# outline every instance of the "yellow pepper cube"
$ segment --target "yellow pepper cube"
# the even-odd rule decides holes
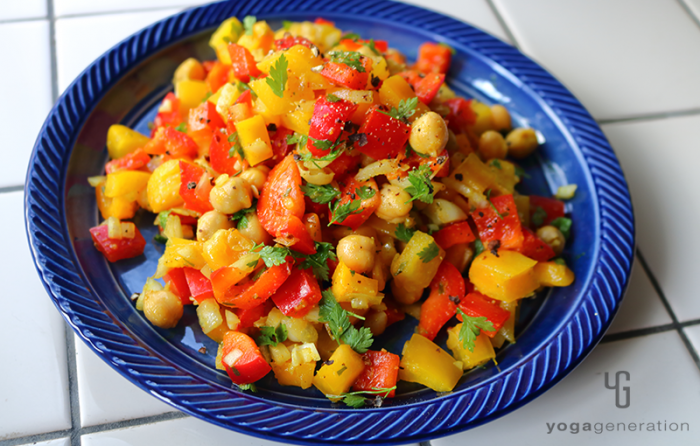
[[[420,334],[414,334],[404,346],[399,371],[399,380],[419,383],[438,392],[448,392],[453,390],[463,373],[462,368],[457,366],[453,357],[437,345]]]
[[[272,157],[273,153],[268,133],[265,122],[262,116],[256,115],[254,117],[238,122],[236,126],[241,145],[245,154],[246,158],[251,165],[255,165]]]
[[[351,301],[355,298],[378,296],[378,281],[362,275],[353,271],[346,265],[340,261],[332,277],[332,290],[335,297],[338,302],[347,302]]]
[[[459,332],[462,326],[461,323],[447,330],[448,334],[447,346],[453,353],[454,358],[458,361],[462,363],[463,370],[468,370],[478,366],[496,357],[495,352],[489,337],[482,333],[475,339],[473,351],[463,347],[463,342],[459,340]]]
[[[362,372],[365,366],[361,355],[354,351],[349,345],[343,344],[337,348],[330,358],[330,360],[319,369],[313,380],[313,385],[326,396],[339,396],[349,391],[349,389]],[[340,398],[330,398],[336,400]]]
[[[279,384],[286,386],[293,386],[305,389],[310,388],[313,383],[316,362],[306,362],[295,367],[291,366],[293,361],[289,360],[282,364],[275,362],[271,364],[273,372]]]
[[[118,219],[128,219],[134,216],[138,206],[135,201],[129,199],[121,196],[110,198],[105,195],[105,181],[96,187],[95,191],[97,204],[101,214],[104,219],[108,219],[110,217],[114,217]]]
[[[535,274],[534,269],[537,262],[517,252],[504,250],[499,250],[497,256],[489,251],[485,251],[475,258],[469,270],[469,278],[478,291],[494,299],[505,301],[511,301],[532,295],[540,285]]]
[[[445,251],[436,244],[432,236],[420,231],[416,231],[400,255],[393,260],[391,266],[391,273],[396,286],[403,289],[408,293],[415,294],[420,292],[429,285],[435,275],[440,264],[445,256]]]
[[[379,95],[381,103],[390,107],[394,107],[398,109],[401,100],[411,99],[417,96],[406,80],[402,77],[398,75],[394,75],[385,80],[379,90]],[[407,119],[412,122],[424,113],[430,110],[428,106],[419,101],[415,113]]]
[[[147,186],[151,174],[147,172],[133,171],[121,171],[109,174],[108,173],[105,185],[105,196],[112,198],[126,195],[130,193],[137,193]]]
[[[443,179],[443,183],[450,188],[455,190],[470,200],[471,204],[478,207],[482,207],[489,206],[483,194],[487,189],[497,184],[495,175],[488,166],[483,163],[475,153],[471,153],[467,157],[460,165],[455,168],[451,175]]]
[[[519,299],[511,302],[500,301],[500,307],[510,312],[510,317],[504,324],[494,337],[490,339],[492,344],[495,348],[500,348],[506,340],[512,343],[515,342],[515,336],[514,332],[515,322],[517,318],[519,305]]]
[[[274,42],[274,33],[266,21],[257,21],[252,28],[252,34],[245,33],[240,36],[237,42],[237,44],[244,47],[249,50],[256,60],[261,60],[270,50]]]
[[[209,46],[216,51],[218,60],[227,65],[231,65],[231,59],[228,50],[228,43],[237,42],[243,31],[243,27],[239,20],[235,17],[231,17],[231,18],[224,20],[214,33],[212,35],[209,42]]]
[[[534,273],[537,280],[542,286],[549,287],[565,287],[571,285],[575,279],[574,274],[566,265],[557,264],[556,262],[551,261],[549,262],[539,262],[534,268]]]
[[[209,92],[209,88],[206,82],[198,80],[183,80],[175,83],[175,95],[180,101],[182,107],[188,109],[193,108],[202,103]]]
[[[515,165],[507,161],[502,160],[498,160],[497,164],[491,161],[488,166],[495,178],[494,191],[501,195],[513,194],[516,185],[519,182],[515,174]]]
[[[144,147],[150,140],[149,138],[144,135],[125,126],[116,124],[109,127],[107,138],[107,147],[110,158],[115,159],[121,158],[135,151],[136,149]]]
[[[304,135],[308,135],[310,128],[310,121],[312,117],[315,104],[315,100],[304,100],[293,103],[293,107],[292,111],[282,116],[282,122],[285,127]]]
[[[189,267],[202,270],[206,263],[202,253],[202,243],[184,239],[170,238],[167,242],[164,254],[160,257],[154,278],[161,278],[171,269],[176,268]]]
[[[269,73],[272,68],[277,62],[280,56],[284,54],[287,60],[289,72],[304,80],[312,90],[324,90],[329,88],[333,85],[319,73],[311,72],[311,68],[324,64],[320,54],[315,56],[310,48],[303,45],[295,45],[287,50],[274,53],[268,56],[256,65],[259,70],[265,73]]]
[[[476,116],[475,124],[471,125],[471,129],[477,137],[486,131],[493,129],[492,113],[489,106],[474,99],[470,100],[470,106]]]
[[[267,82],[268,78],[257,79],[249,83],[250,87],[264,104],[269,114],[274,115],[283,115],[292,111],[293,106],[293,102],[304,100],[310,101],[315,99],[315,95],[312,89],[307,85],[302,84],[300,78],[294,75],[289,75],[284,89],[282,97],[278,96]]]
[[[180,173],[179,160],[173,159],[162,164],[153,172],[148,181],[147,190],[148,203],[149,203],[153,212],[157,213],[183,204],[184,202],[179,193],[180,185]]]
[[[202,244],[202,254],[208,266],[214,271],[220,268],[231,265],[250,250],[254,244],[251,240],[242,234],[236,229],[220,229],[209,239]]]
[[[215,103],[217,111],[225,121],[228,121],[228,112],[229,107],[233,106],[241,93],[237,87],[233,84],[227,83],[222,86],[217,92],[218,97]]]

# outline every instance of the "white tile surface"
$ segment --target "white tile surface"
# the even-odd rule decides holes
[[[700,20],[700,0],[679,0],[685,3],[685,4],[694,16]]]
[[[660,444],[697,445],[700,439],[697,413],[700,409],[700,374],[677,333],[673,331],[655,335],[599,345],[585,362],[554,388],[523,408],[491,423],[458,435],[431,441],[432,446],[463,446],[469,444],[531,444],[561,446],[592,445],[615,445],[656,446]],[[626,410],[615,407],[615,390],[605,389],[605,372],[609,373],[609,384],[614,385],[617,371],[627,371],[630,375],[629,383],[620,375],[620,403],[625,404],[623,387],[630,387],[630,405]],[[627,430],[630,423],[644,423],[644,432],[634,431],[595,433],[595,423],[604,423],[598,426],[606,430],[606,423],[625,423]],[[690,432],[647,432],[647,424],[660,422],[662,430],[665,423],[689,423]],[[565,423],[568,429],[562,433],[555,428],[549,435],[547,423],[552,427],[559,423]],[[571,423],[580,423],[577,435],[571,432]],[[591,423],[592,432],[583,432],[583,423]]]
[[[4,105],[0,109],[0,132],[3,136],[3,148],[4,160],[0,165],[0,187],[13,186],[23,184],[30,155],[37,135],[51,107],[52,102],[51,89],[51,72],[49,42],[49,26],[47,20],[0,24],[0,42],[21,42],[21,44],[0,44],[0,61],[24,61],[24,69],[10,62],[6,63],[0,78],[0,96]]]
[[[56,20],[56,47],[59,91],[61,92],[91,63],[114,45],[135,32],[159,20],[176,13],[179,9],[162,10],[143,12],[68,18]]]
[[[57,17],[62,17],[68,15],[72,15],[134,11],[148,9],[176,7],[188,7],[203,4],[210,3],[210,0],[104,0],[54,0],[54,9]]]
[[[700,354],[700,325],[695,325],[684,328],[684,331],[694,348],[697,353]]]
[[[286,443],[271,442],[233,432],[191,417],[130,428],[86,435],[82,437],[82,446],[150,446],[156,444],[166,444],[170,446],[188,446],[199,444],[210,446],[228,446],[235,445],[258,446],[279,446]]]
[[[509,43],[510,41],[492,10],[486,0],[443,0],[439,1],[431,0],[404,0],[405,2],[433,10],[451,16],[475,26]]]
[[[35,442],[29,443],[33,446],[69,446],[70,444],[70,439],[68,438],[60,438],[62,439],[58,439],[42,442]]]
[[[81,340],[76,337],[76,356],[81,422],[82,427],[156,415],[177,410],[162,402],[134,385],[105,363]]]
[[[700,220],[700,209],[697,205],[696,183],[697,167],[700,163],[696,129],[700,126],[700,116],[694,116],[607,125],[603,128],[619,158],[631,188],[635,211],[638,245],[679,320],[700,319],[700,301],[693,278],[698,274],[698,262],[695,253],[700,252],[700,239],[696,222]]]
[[[572,90],[597,119],[609,119],[696,108],[700,107],[700,58],[695,56],[700,45],[700,29],[681,6],[675,1],[599,0],[571,0],[564,2],[556,0],[493,0],[524,52],[539,61]]]
[[[36,272],[27,244],[23,220],[23,194],[19,192],[0,194],[0,208],[4,209],[5,218],[0,220],[0,233],[7,234],[2,243],[5,255],[0,256],[0,281],[3,285],[3,308],[0,314],[0,351],[4,353],[0,366],[0,440],[66,429],[70,428],[70,419],[64,322],[47,295]]]
[[[672,323],[672,320],[654,289],[648,277],[638,261],[634,263],[631,280],[626,296],[618,313],[613,323],[607,333],[610,334],[645,328]]]
[[[2,7],[0,7],[0,21],[17,20],[40,18],[45,18],[47,15],[46,0],[25,0],[17,1],[7,0],[2,2]]]

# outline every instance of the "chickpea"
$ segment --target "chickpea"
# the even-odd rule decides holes
[[[382,334],[385,330],[387,326],[388,320],[386,312],[377,310],[371,310],[367,315],[364,322],[364,326],[369,328],[374,336],[378,336]]]
[[[262,226],[255,212],[251,213],[247,213],[246,218],[246,224],[244,225],[239,223],[238,228],[237,228],[240,233],[248,238],[258,244],[269,244],[272,242],[272,238]]]
[[[431,156],[436,156],[444,149],[447,144],[449,137],[447,126],[443,118],[435,112],[430,111],[421,116],[413,122],[409,139],[409,143],[414,150],[419,153]]]
[[[226,230],[230,229],[234,226],[229,217],[214,210],[202,214],[197,223],[197,241],[202,242],[206,241],[212,237],[217,230],[222,229]]]
[[[365,273],[371,271],[374,265],[375,259],[375,243],[373,239],[362,235],[350,235],[340,240],[336,249],[338,259],[352,270],[361,273]]]
[[[492,121],[495,131],[507,130],[511,130],[511,118],[507,109],[503,105],[497,104],[492,106],[491,107],[492,117]]]
[[[241,173],[240,178],[246,181],[250,186],[254,186],[260,192],[267,179],[267,173],[261,166],[250,168]]]
[[[515,158],[522,159],[534,152],[538,145],[537,136],[534,130],[530,128],[518,128],[511,131],[506,137],[506,144],[508,148],[508,153]]]
[[[172,328],[176,326],[183,314],[183,304],[179,297],[169,291],[162,290],[147,292],[144,299],[143,308],[145,317],[154,325],[161,328]]]
[[[563,235],[558,228],[550,225],[541,227],[537,230],[536,235],[543,241],[552,248],[556,255],[560,255],[563,250],[566,241]]]
[[[492,130],[488,130],[481,135],[479,140],[478,149],[481,155],[487,160],[494,159],[504,159],[509,151],[504,138],[499,132]]]
[[[217,183],[212,189],[210,193],[210,201],[215,210],[224,214],[232,214],[251,206],[252,202],[252,194],[249,184],[244,180],[239,177],[230,177],[223,175],[217,179]]]
[[[399,186],[388,184],[383,184],[380,194],[381,201],[379,206],[375,212],[378,217],[390,223],[397,222],[404,219],[409,213],[412,208],[411,195]]]

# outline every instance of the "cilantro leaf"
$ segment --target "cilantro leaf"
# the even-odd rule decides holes
[[[367,42],[363,42],[362,44],[370,49],[375,55],[380,56],[381,54],[381,52],[376,48],[374,39],[371,39]]]
[[[499,170],[502,169],[502,166],[499,160],[497,159],[492,159],[489,163],[489,165],[493,166],[499,169]]]
[[[247,228],[248,224],[248,220],[247,216],[248,214],[256,212],[257,200],[258,199],[254,199],[250,207],[239,211],[235,213],[231,216],[231,221],[238,222],[237,229],[243,229]]]
[[[492,190],[488,188],[485,195],[488,202],[490,206],[494,211],[499,218],[499,219],[503,220],[504,219],[504,215],[500,213],[493,203],[492,202],[490,196],[492,192]]]
[[[333,94],[330,93],[326,95],[326,99],[328,102],[335,103],[340,101],[342,99],[337,96]]]
[[[228,158],[233,158],[237,153],[241,159],[245,159],[245,154],[239,140],[238,132],[233,132],[228,138],[228,142],[232,145],[229,151]]]
[[[475,257],[482,253],[484,250],[485,249],[483,243],[482,244],[481,240],[478,239],[474,241],[475,249],[475,253],[474,255]]]
[[[405,157],[408,158],[412,156],[414,154],[422,158],[429,158],[430,156],[431,155],[423,154],[421,153],[416,151],[412,148],[410,144],[407,144],[405,151]]]
[[[322,167],[316,163],[322,161],[333,161],[345,152],[346,148],[345,144],[343,144],[339,141],[330,146],[330,151],[327,155],[320,157],[315,157],[309,152],[294,155],[296,161],[311,162],[315,164],[317,168],[321,169]],[[320,140],[314,140],[314,146],[319,147],[315,144]]]
[[[328,225],[329,227],[334,223],[342,223],[345,219],[351,215],[361,213],[361,199],[355,199],[341,204],[341,200],[336,201],[331,207],[331,212],[332,216]]]
[[[187,124],[185,123],[181,123],[174,129],[178,131],[178,132],[185,133],[187,132]]]
[[[313,202],[321,204],[325,204],[329,203],[339,195],[340,195],[340,191],[336,189],[330,185],[316,185],[309,183],[300,187],[305,195],[309,197]]]
[[[557,258],[553,260],[555,264],[566,266],[566,263],[564,259],[562,258]]]
[[[287,70],[288,66],[288,62],[284,54],[281,54],[279,58],[271,69],[270,71],[270,75],[265,78],[267,83],[270,87],[275,95],[283,99],[286,84],[288,79]]]
[[[154,241],[164,244],[167,243],[168,240],[169,239],[161,234],[156,234],[154,237]]]
[[[288,31],[291,27],[294,22],[285,20],[283,22],[283,28]]]
[[[476,337],[480,334],[482,329],[486,331],[494,331],[495,328],[491,322],[485,317],[471,317],[467,315],[459,308],[457,308],[457,313],[461,315],[463,319],[462,325],[458,337],[464,347],[473,353],[474,349]]]
[[[350,323],[349,318],[350,313],[341,307],[335,298],[331,290],[327,290],[322,293],[323,296],[319,310],[319,319],[323,322],[328,323],[332,335],[340,345],[341,341],[360,354],[365,353],[371,346],[373,342],[372,334],[368,327],[363,327],[358,330]]]
[[[344,343],[350,345],[352,349],[361,354],[366,352],[371,346],[373,342],[372,333],[369,327],[363,327],[358,330],[352,324],[349,329],[344,332],[341,338]]]
[[[393,106],[390,111],[386,112],[379,110],[380,112],[393,118],[399,120],[405,120],[414,114],[418,105],[418,97],[402,100],[400,100],[398,109]]]
[[[356,408],[360,408],[365,406],[366,402],[366,398],[362,396],[358,395],[348,394],[343,399],[343,403],[351,407]]]
[[[570,236],[570,232],[572,224],[572,220],[568,218],[564,217],[558,217],[549,224],[553,226],[560,230],[560,231],[567,240]]]
[[[344,64],[352,68],[361,73],[366,72],[361,60],[363,56],[361,53],[353,51],[332,51],[327,54],[330,58],[331,62],[342,64]]]
[[[402,223],[400,224],[399,224],[395,232],[395,236],[400,240],[405,242],[409,242],[415,232],[415,230],[408,228]]]
[[[287,136],[287,140],[286,141],[288,145],[297,144],[301,146],[305,146],[307,142],[308,137],[305,135],[295,132],[294,134],[290,135]]]
[[[359,34],[355,33],[345,33],[341,38],[341,40],[345,40],[347,39],[355,41],[361,38],[361,37]]]
[[[541,207],[537,206],[531,218],[531,221],[535,227],[539,227],[543,225],[544,220],[548,215],[546,211]]]
[[[262,346],[267,345],[276,346],[280,343],[285,341],[288,336],[288,332],[285,324],[281,323],[276,327],[264,326],[260,327],[261,335],[257,338],[257,342],[258,346]]]
[[[376,395],[376,398],[386,398],[390,392],[396,389],[396,385],[390,388],[380,388],[372,387],[372,390],[368,390],[349,392],[344,393],[340,395],[325,395],[329,398],[342,398],[343,403],[354,408],[360,408],[367,405],[369,398],[365,395]]]
[[[251,15],[244,17],[243,24],[246,36],[247,35],[253,35],[253,27],[257,21],[256,17],[254,16],[249,16]]]
[[[432,261],[435,257],[439,255],[440,249],[435,242],[431,242],[428,246],[418,253],[419,258],[425,263]]]
[[[337,260],[337,256],[333,251],[334,248],[333,244],[325,242],[315,242],[316,253],[311,255],[306,256],[304,261],[299,266],[303,269],[312,268],[315,275],[319,278],[326,281],[329,280],[329,272],[328,259]]]
[[[258,392],[257,388],[254,383],[250,383],[248,384],[242,384],[238,385],[238,389],[242,391],[250,390],[251,392],[256,393]]]
[[[430,179],[432,172],[428,164],[424,164],[408,173],[408,181],[412,185],[404,189],[412,196],[410,202],[417,199],[425,203],[432,203],[433,201],[434,188]]]
[[[363,186],[361,187],[356,189],[355,191],[357,195],[358,196],[363,200],[369,199],[375,196],[376,194],[376,190],[368,186]]]
[[[161,229],[165,229],[166,223],[167,225],[167,220],[172,211],[170,210],[167,211],[163,211],[158,214],[157,218],[156,223]]]
[[[264,246],[259,253],[261,258],[265,264],[268,268],[274,266],[281,265],[286,263],[286,257],[292,255],[292,253],[290,249],[286,247],[280,247]]]
[[[249,85],[240,81],[236,81],[236,86],[237,90],[241,93],[245,92],[246,90],[250,91],[251,94],[253,98],[257,98],[257,96],[255,92],[251,89]]]
[[[312,141],[313,146],[320,150],[328,150],[337,145],[337,144],[332,141],[328,140],[320,140],[309,137]]]

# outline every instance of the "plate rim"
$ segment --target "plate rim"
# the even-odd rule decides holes
[[[421,7],[383,0],[370,5],[358,0],[347,0],[341,4],[331,0],[264,0],[246,3],[233,0],[189,9],[157,22],[128,37],[101,56],[76,78],[56,102],[40,131],[31,156],[25,184],[25,226],[35,266],[50,297],[70,326],[102,359],[137,386],[182,411],[228,429],[270,440],[307,444],[397,444],[428,440],[472,428],[516,410],[544,393],[577,366],[599,342],[612,321],[628,284],[635,251],[634,215],[628,187],[616,156],[596,122],[577,100],[558,80],[515,48],[469,24]],[[287,404],[257,398],[238,391],[223,391],[219,385],[190,376],[151,349],[145,348],[124,334],[121,326],[102,313],[102,321],[114,327],[95,336],[95,328],[81,321],[81,317],[98,318],[99,309],[75,262],[63,217],[66,169],[74,140],[95,103],[100,100],[104,92],[142,60],[152,54],[215,25],[226,17],[253,14],[260,16],[280,14],[291,9],[297,14],[317,15],[342,13],[391,21],[401,25],[420,28],[476,52],[504,68],[543,101],[577,145],[585,161],[584,170],[596,188],[596,215],[601,237],[596,261],[581,303],[559,327],[524,366],[488,380],[489,386],[477,386],[427,401],[375,410],[300,408],[291,412]],[[191,403],[194,394],[212,396],[224,394],[230,399],[227,419],[215,417],[204,409],[203,401]],[[239,420],[262,413],[279,421],[283,428],[267,427]],[[135,376],[129,369],[149,369],[161,366],[161,383],[155,382],[152,374]],[[118,357],[140,349],[144,364],[129,363]],[[172,382],[187,386],[195,392],[183,397],[172,392]],[[592,318],[591,313],[604,311],[605,318]],[[553,365],[543,359],[553,356],[560,360]],[[370,430],[380,423],[384,426],[379,434]],[[329,412],[341,417],[329,423]],[[511,401],[500,404],[507,392]],[[524,390],[520,399],[513,399]]]

